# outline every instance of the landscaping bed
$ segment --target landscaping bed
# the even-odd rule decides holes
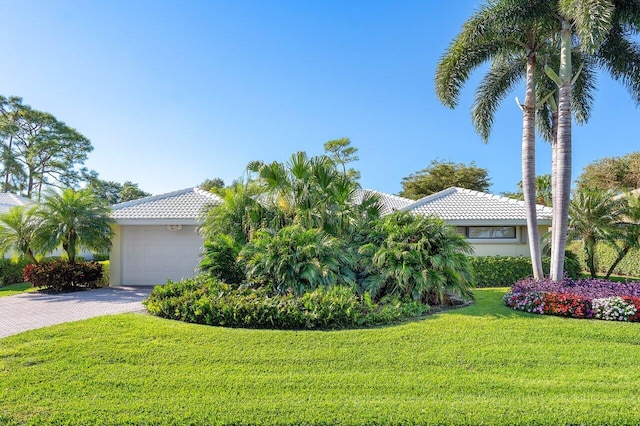
[[[615,282],[599,279],[572,280],[568,278],[560,282],[529,279],[518,281],[503,298],[504,303],[513,309],[532,313],[587,319],[597,319],[613,321],[626,321],[635,322],[640,321],[640,282]]]
[[[253,288],[249,286],[234,286],[221,282],[214,278],[201,275],[194,278],[155,287],[147,300],[143,302],[151,314],[166,318],[207,325],[234,327],[286,329],[339,329],[391,324],[421,316],[429,312],[431,306],[406,298],[386,296],[379,301],[373,301],[368,293],[357,295],[352,288],[340,286],[322,287],[298,295],[291,293],[280,294],[265,288]]]
[[[547,315],[534,316],[505,307],[501,299],[506,289],[477,289],[475,305],[395,326],[335,331],[293,331],[208,327],[139,314],[112,315],[34,330],[0,340],[0,424],[17,425],[274,425],[436,425],[533,425],[560,424],[616,425],[640,423],[640,397],[637,384],[640,379],[640,338],[636,324],[601,321],[571,321]]]

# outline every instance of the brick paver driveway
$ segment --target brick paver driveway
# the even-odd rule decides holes
[[[147,297],[152,287],[110,287],[105,288],[59,294],[35,293],[26,293],[0,298],[0,338],[19,333],[24,331],[61,323],[80,320],[98,316],[128,312],[144,311],[145,309],[141,302]]]

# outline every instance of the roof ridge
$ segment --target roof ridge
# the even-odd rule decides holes
[[[5,195],[7,196],[20,205],[26,206],[29,203],[35,203],[34,201],[29,198],[25,197],[9,192],[2,192],[0,195]]]
[[[502,195],[490,193],[465,188],[453,187],[461,191],[466,192],[479,196],[492,198],[512,203],[512,204],[516,204],[521,206],[526,207],[526,205],[524,201]],[[551,207],[535,203],[536,208],[549,209],[551,210]]]
[[[368,188],[362,188],[359,190],[366,191],[370,191],[381,195],[398,199],[404,201],[413,202],[414,200],[394,194],[391,194],[381,191]]]
[[[154,195],[116,204],[112,205],[112,209],[117,209],[129,207],[152,201],[154,201],[178,195],[185,194],[189,192],[193,192],[197,187],[191,187],[180,190],[178,190],[162,194]]]
[[[218,195],[209,191],[207,191],[199,187],[195,187],[193,188],[194,192],[195,192],[208,197],[215,201],[222,201],[222,198]]]
[[[417,200],[405,207],[401,210],[409,211],[415,208],[436,200],[450,194],[462,188],[453,187],[449,187],[449,188],[442,190],[432,194],[428,195]]]

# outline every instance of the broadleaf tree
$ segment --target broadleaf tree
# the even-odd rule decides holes
[[[398,195],[412,199],[418,199],[426,196],[454,186],[483,192],[488,190],[491,184],[487,169],[479,167],[473,161],[469,164],[455,163],[451,161],[433,160],[429,166],[402,179],[401,185],[403,189]]]

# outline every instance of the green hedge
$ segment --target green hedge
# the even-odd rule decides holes
[[[150,313],[161,317],[199,324],[236,327],[286,329],[336,329],[388,324],[420,315],[428,311],[429,306],[413,301],[402,301],[397,298],[384,298],[378,303],[373,303],[370,297],[357,297],[352,288],[340,286],[321,287],[298,296],[291,293],[275,294],[265,288],[233,287],[209,276],[201,276],[177,282],[170,282],[163,286],[156,286],[144,303]]]
[[[109,286],[110,274],[110,261],[108,260],[104,260],[102,261],[97,261],[101,266],[102,264],[102,276],[100,280],[98,285],[101,287],[105,287]]]
[[[27,260],[19,259],[21,260],[14,260],[10,259],[0,258],[0,287],[23,282],[23,270],[25,266],[29,263]]]
[[[619,263],[613,274],[629,276],[640,277],[640,250],[635,249],[630,251],[624,259]],[[599,273],[606,273],[617,257],[617,252],[611,247],[603,243],[599,243],[596,249],[596,267]],[[575,241],[568,244],[568,249],[575,253],[580,262],[581,267],[584,271],[588,269],[586,265],[584,251],[580,242]]]
[[[517,281],[532,276],[531,258],[526,257],[487,256],[485,257],[472,257],[471,262],[475,276],[475,282],[477,287],[503,287],[512,285]],[[580,263],[570,252],[565,259],[565,271],[567,275],[573,278],[578,278],[582,269]],[[550,258],[542,258],[544,274],[548,274],[549,270]]]

